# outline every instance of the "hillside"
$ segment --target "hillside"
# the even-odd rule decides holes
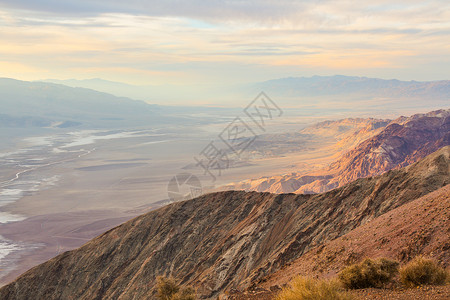
[[[275,272],[321,244],[339,237],[389,211],[438,189],[450,183],[450,146],[445,148],[406,168],[388,172],[378,177],[362,179],[323,194],[315,195],[276,194],[237,191],[208,194],[192,200],[172,204],[134,219],[103,234],[78,249],[64,253],[28,271],[12,283],[0,289],[0,299],[29,299],[30,295],[35,299],[111,299],[151,299],[156,275],[174,275],[185,283],[195,285],[202,297],[212,297],[231,289],[245,289],[258,280]]]
[[[450,266],[450,239],[448,233],[450,226],[450,184],[437,190],[388,212],[334,240],[323,244],[309,251],[288,266],[264,279],[262,286],[268,289],[276,285],[280,286],[286,283],[296,274],[301,274],[310,276],[331,277],[335,275],[346,265],[357,262],[366,257],[388,257],[405,263],[419,254],[432,257],[444,267]]]
[[[330,152],[336,158],[343,152],[356,146],[361,142],[381,132],[385,126],[387,126],[391,120],[386,119],[364,118],[347,118],[342,120],[320,122],[299,131],[285,133],[269,134],[259,135],[249,150],[255,152],[262,152],[264,157],[273,156],[282,156],[288,153],[305,152],[318,149],[322,152]]]
[[[450,110],[441,110],[424,114],[413,115],[409,118],[400,118],[392,122],[379,134],[363,142],[353,149],[349,151],[340,159],[331,165],[330,172],[336,172],[335,178],[328,183],[331,187],[338,186],[354,180],[358,178],[377,175],[391,169],[406,166],[415,162],[440,148],[445,146],[450,145]]]
[[[442,147],[450,145],[450,110],[439,110],[424,114],[417,114],[410,117],[401,117],[388,123],[384,120],[371,120],[367,125],[349,135],[339,138],[339,133],[335,128],[337,123],[340,127],[344,120],[337,122],[323,122],[304,130],[305,133],[320,133],[324,131],[332,131],[338,140],[336,152],[339,156],[330,166],[314,172],[300,173],[263,177],[229,185],[228,188],[241,190],[280,193],[292,192],[297,193],[316,193],[325,192],[344,185],[357,179],[381,174],[389,170],[409,165]],[[346,152],[342,152],[350,146],[355,147]]]

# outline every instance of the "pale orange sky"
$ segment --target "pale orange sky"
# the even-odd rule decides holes
[[[371,1],[369,5],[361,1],[176,1],[105,1],[8,0],[0,2],[0,77],[9,77],[26,80],[36,80],[49,78],[70,79],[100,78],[140,85],[151,84],[207,84],[251,82],[291,76],[331,75],[338,74],[409,80],[430,80],[449,79],[450,61],[450,1]]]

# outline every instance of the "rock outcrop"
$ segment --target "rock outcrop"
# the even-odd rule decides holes
[[[272,291],[274,286],[281,286],[289,282],[291,278],[297,274],[315,277],[332,277],[349,264],[357,262],[367,257],[385,257],[397,260],[404,263],[419,255],[430,257],[446,268],[450,266],[450,236],[448,231],[450,227],[450,184],[446,186],[388,212],[336,239],[325,243],[312,249],[288,266],[261,280],[261,287]]]
[[[322,193],[349,183],[359,178],[379,175],[389,170],[406,166],[414,163],[442,147],[450,145],[450,109],[434,111],[426,114],[417,114],[410,117],[401,117],[388,123],[384,120],[367,119],[365,125],[344,138],[339,143],[345,145],[354,145],[355,147],[343,154],[327,168],[312,173],[300,174],[289,174],[277,176],[271,176],[249,180],[231,185],[232,189],[251,191],[266,191],[274,193],[284,193],[288,192],[301,193]],[[326,121],[306,129],[310,132],[319,132],[333,128],[337,135],[336,125],[345,120],[339,122]]]

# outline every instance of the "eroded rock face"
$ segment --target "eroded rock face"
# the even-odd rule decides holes
[[[366,126],[355,132],[353,136],[347,137],[346,140],[353,139],[361,142],[351,150],[345,153],[328,168],[308,174],[275,176],[252,180],[248,180],[244,183],[233,185],[238,189],[261,191],[267,191],[277,193],[289,192],[300,193],[322,193],[344,185],[357,179],[372,176],[376,176],[392,169],[404,167],[417,161],[445,146],[450,145],[450,110],[439,110],[425,114],[417,114],[410,117],[401,117],[387,124],[383,121],[370,119],[360,123]],[[323,127],[333,123],[329,121],[312,126],[309,130],[316,131]],[[368,133],[374,133],[373,128],[384,128],[380,132],[372,136]],[[361,137],[369,136],[371,137],[361,141]],[[342,143],[347,143],[343,139]]]
[[[260,287],[270,290],[277,286],[282,286],[287,283],[298,274],[313,277],[335,277],[343,268],[349,264],[358,262],[367,257],[373,258],[386,257],[405,263],[418,255],[422,255],[433,258],[446,269],[450,263],[450,237],[448,233],[450,226],[450,184],[388,212],[336,239],[322,244],[312,249],[293,262],[293,263],[261,280]]]
[[[360,179],[350,184],[323,194],[315,195],[277,194],[236,191],[213,193],[188,201],[172,204],[134,219],[105,233],[78,249],[64,253],[28,271],[12,283],[0,289],[0,299],[152,299],[156,275],[175,276],[184,283],[194,285],[203,298],[212,297],[232,288],[243,289],[292,262],[307,251],[326,241],[334,239],[380,215],[450,183],[450,146],[445,148],[406,168],[392,171],[375,178]]]
[[[348,152],[339,160],[331,166],[331,170],[337,170],[336,180],[340,185],[362,177],[378,175],[390,169],[402,167],[409,165],[445,146],[450,145],[450,110],[446,111],[442,110],[422,115],[415,115],[406,119],[401,118],[393,122],[389,125],[379,134],[363,142],[354,149]]]

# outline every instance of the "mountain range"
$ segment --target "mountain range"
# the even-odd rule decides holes
[[[107,231],[77,249],[65,252],[31,269],[0,289],[0,299],[154,299],[157,276],[174,277],[183,285],[192,285],[201,299],[263,299],[262,294],[272,296],[296,274],[329,278],[350,263],[356,262],[367,256],[385,256],[405,262],[422,253],[432,257],[446,268],[450,262],[448,229],[449,225],[450,173],[450,109],[446,108],[393,120],[377,118],[351,118],[322,122],[292,133],[266,134],[257,139],[249,155],[280,156],[296,147],[297,141],[311,141],[297,148],[308,147],[328,139],[335,140],[328,147],[333,159],[329,165],[303,172],[264,177],[231,184],[225,187],[234,190],[209,193],[191,200],[173,203],[148,212]],[[8,131],[12,128],[51,128],[57,130],[74,127],[91,128],[117,126],[121,128],[159,124],[202,124],[193,114],[216,112],[215,108],[173,108],[156,105],[82,88],[74,88],[58,84],[0,79],[0,97],[3,107],[0,117],[0,125]],[[386,96],[401,85],[401,93],[415,99],[424,99],[431,95],[437,99],[435,104],[448,101],[448,81],[424,83],[391,81],[363,78],[333,76],[270,81],[263,84],[289,97],[303,91],[321,90],[324,95],[339,95],[341,88],[349,93]],[[212,114],[204,119],[211,123],[218,122],[218,117]],[[412,106],[428,104],[411,100]],[[319,153],[317,163],[325,160]],[[235,111],[218,109],[229,113]]]
[[[84,87],[72,87],[58,83],[21,81],[9,78],[0,78],[0,102],[2,106],[0,113],[0,128],[47,128],[52,127],[56,128],[79,127],[84,129],[101,128],[125,128],[141,126],[192,124],[216,122],[222,118],[233,118],[237,109],[198,106],[194,107],[178,106],[179,107],[151,104],[144,101],[118,96]],[[195,119],[191,116],[196,113]]]
[[[314,195],[277,194],[238,191],[220,192],[201,196],[195,199],[171,204],[136,218],[108,231],[78,249],[66,252],[26,272],[12,283],[0,289],[0,295],[2,299],[101,299],[153,299],[156,275],[175,276],[184,284],[194,285],[202,298],[215,297],[226,291],[246,289],[264,281],[266,277],[292,264],[306,253],[319,246],[348,234],[359,227],[370,224],[379,217],[434,191],[438,191],[448,198],[448,189],[440,190],[450,183],[450,148],[448,146],[407,167],[390,171],[380,176],[360,179],[341,187],[325,193]],[[442,260],[448,262],[448,252],[445,247],[439,253]],[[444,242],[448,245],[448,236],[444,238]]]
[[[266,92],[271,98],[276,99],[278,104],[284,107],[300,107],[304,110],[308,108],[315,107],[322,109],[322,112],[331,108],[336,109],[355,110],[374,108],[378,109],[395,108],[401,111],[406,109],[421,110],[444,107],[450,97],[450,80],[432,81],[404,81],[393,79],[385,79],[351,76],[336,75],[332,76],[292,77],[274,79],[260,82],[233,84],[201,85],[190,87],[179,85],[133,85],[96,78],[79,80],[73,79],[60,80],[52,79],[42,80],[45,82],[61,84],[73,87],[79,87],[97,90],[118,96],[144,100],[163,105],[168,103],[182,105],[188,102],[198,106],[199,101],[212,103],[219,106],[241,106],[241,99],[252,99],[262,91]],[[342,99],[351,104],[343,106]],[[184,103],[178,103],[182,98]]]
[[[99,126],[97,125],[110,126],[114,123],[124,126],[128,123],[138,124],[144,122],[163,122],[164,118],[159,111],[158,106],[149,104],[142,101],[138,101],[123,97],[119,97],[89,89],[70,87],[58,84],[22,81],[6,78],[0,78],[0,97],[2,105],[0,120],[1,127],[48,127],[56,123],[64,123],[72,126],[87,125]]]
[[[323,131],[333,132],[336,136],[342,132],[343,136],[338,139],[337,145],[348,145],[353,140],[354,148],[343,152],[329,167],[304,174],[289,174],[277,176],[270,176],[248,180],[234,184],[229,184],[226,188],[253,191],[281,193],[311,193],[324,192],[342,186],[359,178],[378,175],[394,168],[405,166],[415,162],[442,147],[450,145],[450,110],[439,110],[423,114],[417,114],[410,117],[400,117],[393,121],[374,119],[344,120],[318,123],[301,131],[302,134],[319,134]],[[348,132],[346,126],[354,122],[358,123],[357,130]]]
[[[404,97],[412,98],[419,97],[442,98],[447,99],[450,92],[450,80],[422,82],[418,81],[402,81],[394,79],[384,79],[363,77],[336,75],[334,76],[291,77],[270,80],[256,84],[256,88],[263,88],[267,93],[288,96],[313,96],[338,95],[359,95],[383,97],[391,97],[395,98]]]

